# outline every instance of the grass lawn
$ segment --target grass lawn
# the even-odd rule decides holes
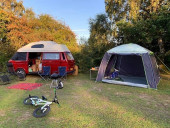
[[[30,94],[39,96],[44,95],[51,101],[54,95],[53,90],[49,88],[49,83],[43,83],[43,86],[31,91],[20,90],[12,89],[7,89],[6,87],[11,85],[0,85],[0,128],[28,128],[26,127],[35,128],[77,128],[116,128],[120,127],[127,128],[145,128],[170,127],[170,80],[166,79],[161,80],[157,90],[117,85],[102,83],[95,83],[95,81],[89,80],[89,74],[80,74],[77,76],[69,76],[67,80],[64,83],[64,88],[60,90],[57,90],[60,106],[56,104],[51,104],[51,110],[47,116],[42,118],[36,118],[31,115],[36,107],[32,106],[27,106],[23,104],[23,99],[27,97]],[[43,81],[37,76],[27,76],[27,80],[23,82],[39,83]]]

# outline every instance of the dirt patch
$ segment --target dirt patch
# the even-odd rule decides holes
[[[154,99],[150,96],[146,94],[139,94],[137,97],[143,100],[145,100],[147,105],[151,105],[149,104],[154,103],[154,105],[156,101],[154,100],[156,99]]]
[[[166,100],[163,101],[167,103],[165,104],[169,104],[170,106],[170,99]]]
[[[139,94],[138,97],[142,99],[151,99],[151,96],[150,96],[146,94]]]
[[[160,113],[166,113],[170,107],[170,101],[168,97],[167,96],[165,100],[165,96],[163,97],[159,95],[155,96],[157,97],[150,96],[146,94],[139,94],[138,97],[143,100],[145,100],[146,104],[149,106],[150,105],[154,106],[155,109],[160,108],[162,109],[156,110]],[[149,111],[151,111],[150,109]]]
[[[92,98],[92,96],[87,92],[82,92],[80,95],[88,99],[88,98]]]
[[[29,112],[31,111],[25,111],[24,113],[23,111],[22,117],[21,115],[17,121],[18,124],[21,124],[24,120],[28,120],[30,117],[31,119],[32,113]]]
[[[74,85],[79,86],[83,85],[82,84],[80,81],[76,81],[75,83],[74,81]]]
[[[99,92],[103,91],[102,90],[101,88],[97,87],[93,87],[93,90],[95,90]]]
[[[164,74],[160,74],[161,78],[168,80],[170,80],[170,74],[168,75]]]
[[[0,117],[1,117],[5,116],[5,112],[2,110],[0,110]]]
[[[115,95],[118,96],[130,96],[132,94],[128,92],[116,92]]]
[[[81,96],[77,95],[70,95],[72,98],[77,100],[81,98]]]
[[[60,118],[52,117],[48,118],[52,121],[62,123],[60,122],[64,122],[64,119]]]
[[[28,111],[29,110],[22,112],[18,109],[14,109],[13,108],[12,113],[17,114],[18,113],[22,113],[22,115],[18,116],[19,118],[17,123],[19,124],[24,120],[26,120],[32,116],[32,112]]]
[[[161,95],[154,97],[150,96],[146,94],[140,94],[137,96],[141,99],[143,99],[151,102],[151,100],[153,104],[153,102],[157,102],[157,104],[160,104],[165,107],[166,105],[166,107],[170,104],[170,100],[169,96],[164,96],[166,95],[162,96]]]
[[[111,90],[111,88],[107,88],[107,90]]]
[[[12,109],[12,113],[15,113],[13,114],[20,112],[20,110],[18,109]]]

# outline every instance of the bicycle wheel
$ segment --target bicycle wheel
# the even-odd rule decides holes
[[[23,103],[26,105],[32,105],[32,103],[30,99],[30,97],[28,97],[24,99]],[[38,99],[40,97],[36,96],[31,96],[31,98],[37,98]]]
[[[34,117],[38,118],[46,116],[49,112],[50,110],[50,106],[45,106],[41,111],[41,107],[38,107],[38,108],[34,110],[33,115]]]

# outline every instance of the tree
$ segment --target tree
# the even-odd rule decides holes
[[[70,28],[63,23],[59,22],[49,15],[45,14],[44,15],[40,15],[36,17],[34,12],[30,9],[25,9],[25,8],[22,3],[22,1],[12,0],[0,0],[0,50],[1,54],[0,59],[0,66],[4,66],[6,62],[12,55],[17,49],[31,42],[39,41],[44,40],[48,40],[58,42],[56,43],[66,44],[71,51],[71,52],[75,52],[79,51],[79,48],[77,43],[75,34],[72,32]]]
[[[158,10],[163,6],[168,4],[168,0],[105,0],[105,8],[106,12],[111,20],[116,22],[117,21],[124,19],[126,21],[138,20],[139,16],[145,19],[149,17],[151,13],[155,13],[160,11]]]
[[[20,17],[21,16],[24,14],[25,10],[24,5],[23,7],[23,2],[21,1],[17,2],[17,0],[0,0],[0,9],[1,9],[7,12],[11,12],[15,15]]]
[[[27,18],[24,16],[23,16],[20,18],[16,17],[18,16],[13,15],[9,18],[11,19],[7,27],[8,31],[7,35],[10,42],[14,49],[16,50],[25,45],[29,43],[30,40],[27,35],[31,33],[32,32],[28,24]]]
[[[146,47],[149,46],[148,48],[152,50],[153,46],[152,45],[150,45],[154,43],[158,48],[159,46],[159,52],[163,57],[166,51],[165,47],[167,42],[170,42],[169,37],[169,25],[170,19],[169,21],[170,2],[167,0],[105,0],[106,9],[106,13],[108,14],[111,21],[112,21],[112,25],[113,27],[112,31],[115,31],[118,35],[114,38],[118,38],[120,36],[124,37],[124,42],[126,43],[133,42],[137,43]]]
[[[90,27],[90,36],[88,40],[87,41],[83,39],[80,41],[85,43],[81,44],[81,49],[80,53],[79,53],[75,55],[76,59],[76,61],[80,69],[80,71],[89,71],[90,68],[95,66],[99,66],[103,56],[105,52],[109,49],[114,46],[114,45],[111,34],[112,34],[110,30],[111,30],[111,24],[106,14],[99,14],[101,15],[97,15],[95,19],[90,19],[89,23]]]
[[[7,32],[7,25],[10,19],[9,18],[8,13],[0,9],[0,40],[3,44],[6,40],[7,36],[6,34]]]
[[[91,19],[89,25],[90,23],[90,37],[88,41],[89,47],[90,56],[93,58],[93,62],[92,60],[94,66],[99,66],[100,63],[103,56],[105,52],[106,51],[112,47],[114,46],[113,39],[112,40],[111,24],[106,14],[99,14],[101,15],[97,15],[95,19]]]
[[[14,52],[13,51],[12,46],[11,48],[9,41],[8,43],[7,31],[8,33],[7,25],[9,24],[10,20],[10,13],[8,12],[6,12],[1,9],[0,10],[0,66],[2,70],[4,67],[5,67],[7,58],[10,58],[8,57],[12,55],[10,54]]]
[[[44,40],[49,40],[64,44],[65,44],[69,47],[71,51],[78,51],[78,46],[76,42],[76,38],[75,34],[71,31],[69,27],[62,23],[56,20],[49,15],[46,14],[35,17],[35,16],[34,12],[30,9],[25,9],[22,3],[22,1],[12,0],[1,0],[0,9],[1,10],[3,10],[3,13],[0,12],[1,14],[1,18],[6,13],[9,20],[8,22],[3,20],[0,25],[4,28],[0,30],[3,31],[0,36],[3,36],[4,43],[5,42],[9,41],[14,48],[15,50],[26,44],[30,42]]]
[[[76,41],[76,37],[74,33],[73,33],[69,27],[58,21],[53,18],[49,15],[45,14],[46,15],[40,15],[40,16],[36,18],[32,18],[31,20],[28,20],[29,27],[32,28],[32,32],[29,35],[29,37],[31,37],[29,41],[30,42],[44,40],[48,40],[55,41],[55,42],[67,45],[70,50],[73,51],[78,51],[78,45]]]
[[[170,13],[166,10],[168,9],[162,8],[164,9],[160,9],[159,13],[153,13],[149,15],[151,15],[150,18],[146,19],[142,19],[131,23],[123,21],[117,22],[117,25],[119,29],[119,33],[121,33],[124,37],[125,42],[135,42],[141,44],[142,43],[147,46],[147,44],[151,44],[156,41],[158,43],[156,44],[159,48],[159,53],[163,55],[166,52],[165,47],[166,43],[170,42],[170,37],[169,39],[170,31],[170,26],[169,28],[170,22]],[[150,49],[152,50],[151,46]]]

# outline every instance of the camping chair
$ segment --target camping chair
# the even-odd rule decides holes
[[[7,70],[8,73],[12,75],[16,75],[16,73],[13,67],[8,67]]]
[[[6,67],[7,65],[7,72],[11,75],[17,75],[12,64],[11,63],[7,63]]]
[[[10,82],[10,80],[9,76],[4,73],[0,72],[0,74],[3,74],[1,75],[0,75],[0,79],[3,84],[9,84]]]
[[[11,64],[13,63],[8,63],[6,64],[7,68],[8,77],[10,77],[10,80],[14,80],[16,75],[17,76],[18,76],[14,69],[13,65]],[[20,81],[20,78],[19,79]]]
[[[59,66],[58,69],[58,71],[53,72],[56,73],[60,76],[62,77],[60,78],[65,78],[66,79],[67,78],[67,74],[66,67],[64,66]]]
[[[46,81],[45,77],[49,76],[48,77],[50,76],[50,72],[51,70],[50,66],[43,66],[43,68],[42,72],[38,72],[38,76],[39,74],[41,78]]]
[[[60,78],[67,78],[66,66],[65,68],[65,66],[61,66],[57,69],[60,71],[58,71],[60,76],[62,77]]]

